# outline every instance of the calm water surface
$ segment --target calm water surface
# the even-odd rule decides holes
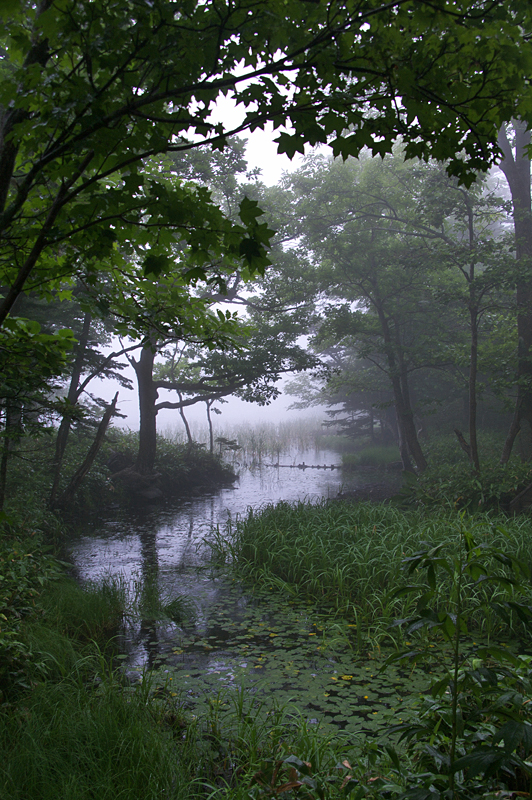
[[[168,602],[177,595],[191,597],[196,607],[196,632],[203,637],[210,625],[210,610],[231,594],[229,613],[237,619],[248,601],[244,595],[235,597],[234,591],[229,593],[223,579],[215,579],[196,568],[205,564],[209,553],[204,544],[205,539],[215,526],[224,531],[226,522],[246,515],[250,508],[257,509],[270,503],[304,501],[315,502],[336,496],[339,491],[384,480],[379,473],[351,477],[348,483],[339,470],[263,467],[244,470],[234,485],[214,493],[182,500],[179,504],[161,507],[156,505],[134,510],[117,510],[96,524],[81,530],[69,543],[69,554],[81,582],[97,581],[106,576],[120,576],[134,590],[149,580],[156,583],[163,598]],[[178,632],[177,626],[169,623],[138,622],[130,625],[126,633],[122,648],[128,653],[130,666],[152,666],[155,659],[172,647]],[[340,464],[341,457],[333,451],[309,451],[281,457],[281,464]]]

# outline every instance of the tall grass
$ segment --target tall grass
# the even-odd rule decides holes
[[[16,711],[0,715],[0,797],[12,800],[87,800],[94,798],[101,800],[178,798],[187,796],[187,782],[178,765],[172,739],[159,729],[154,709],[147,704],[145,692],[135,691],[126,694],[116,681],[109,677],[96,685],[84,683],[74,672],[60,682],[40,684]]]
[[[323,800],[337,797],[347,770],[339,766],[355,745],[341,737],[326,736],[294,708],[265,707],[243,691],[221,693],[210,700],[209,709],[203,717],[195,719],[181,709],[180,699],[167,692],[156,692],[148,677],[138,685],[125,690],[115,674],[106,672],[97,684],[84,682],[74,673],[56,684],[41,684],[16,711],[0,712],[0,797],[12,800],[186,800],[215,797],[231,800],[285,794],[287,782],[307,775],[307,797]]]
[[[388,636],[387,629],[391,622],[410,613],[409,599],[393,598],[393,591],[404,581],[401,572],[404,558],[419,549],[423,542],[444,543],[451,553],[457,545],[462,524],[467,524],[477,539],[499,546],[526,563],[532,565],[532,544],[529,521],[525,518],[510,520],[479,515],[463,520],[454,510],[435,512],[428,516],[419,511],[406,511],[384,504],[324,502],[319,505],[281,503],[250,512],[246,518],[230,525],[224,535],[214,535],[210,543],[214,558],[230,561],[244,579],[282,588],[288,593],[312,601],[321,601],[342,615],[355,618],[375,635]],[[440,602],[445,607],[446,587],[441,585]],[[487,621],[478,619],[477,624],[493,632]],[[476,590],[472,586],[471,605]]]
[[[253,424],[247,423],[235,425],[215,424],[215,436],[237,441],[239,449],[234,457],[239,463],[247,465],[257,465],[267,461],[278,462],[281,457],[291,453],[322,449],[330,444],[324,435],[320,420],[316,418],[287,420],[276,423]],[[207,426],[197,425],[190,425],[194,438],[199,443],[209,443],[209,432]],[[166,431],[164,435],[172,441],[184,442],[184,434],[178,426]]]
[[[128,597],[127,606],[127,617],[133,621],[163,621],[181,624],[193,621],[197,613],[197,608],[193,600],[185,595],[161,591],[157,574],[149,572],[141,576],[137,575],[125,582]]]

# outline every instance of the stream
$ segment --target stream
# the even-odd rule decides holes
[[[82,528],[68,543],[68,553],[80,582],[116,579],[126,586],[131,598],[155,591],[171,609],[174,599],[184,598],[185,618],[130,618],[116,640],[126,675],[134,682],[148,669],[153,680],[194,713],[200,713],[210,701],[237,687],[282,704],[295,703],[306,712],[309,722],[330,725],[361,737],[374,734],[398,719],[404,700],[401,687],[404,679],[400,669],[388,670],[385,677],[379,675],[375,655],[355,647],[354,632],[346,621],[326,621],[314,607],[278,593],[272,587],[244,588],[226,575],[212,572],[208,565],[210,549],[204,543],[216,526],[222,533],[227,523],[271,503],[304,501],[317,502],[357,488],[386,481],[384,472],[350,473],[348,480],[339,469],[298,469],[287,465],[339,465],[341,456],[331,451],[310,451],[280,457],[281,466],[245,468],[234,485],[211,494],[187,498],[176,504],[110,511],[96,523]],[[409,685],[417,698],[426,685],[426,675],[409,675]]]

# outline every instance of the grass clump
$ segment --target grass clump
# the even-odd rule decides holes
[[[180,625],[193,621],[198,613],[194,601],[185,595],[161,592],[157,574],[148,572],[130,582],[130,595],[128,605],[128,614],[131,618],[144,621],[165,621]]]
[[[127,603],[126,588],[119,578],[106,578],[99,583],[86,583],[82,588],[74,579],[63,576],[48,587],[41,597],[41,606],[46,617],[47,624],[67,636],[82,641],[96,640],[101,643],[115,635],[123,617]]]
[[[418,510],[404,510],[385,504],[325,502],[317,505],[282,503],[262,509],[259,513],[250,511],[247,518],[234,523],[223,537],[215,536],[210,544],[215,558],[231,562],[243,579],[279,587],[289,594],[312,601],[319,601],[339,614],[355,620],[371,630],[373,638],[392,640],[401,634],[389,630],[389,624],[411,612],[409,597],[392,597],[392,591],[401,581],[402,562],[406,554],[419,550],[423,542],[444,546],[446,552],[453,552],[461,527],[461,520],[454,510],[441,510],[428,516]],[[471,519],[471,528],[480,539],[493,545],[502,545],[527,564],[532,564],[532,542],[529,535],[529,521],[523,518],[510,520],[479,515]],[[443,608],[446,602],[446,584],[442,583],[438,599]],[[477,624],[487,625],[485,618]]]
[[[146,693],[141,690],[127,692],[110,676],[97,684],[85,683],[74,672],[57,683],[49,682],[39,685],[16,710],[4,711],[0,719],[0,796],[17,800],[32,798],[36,800],[87,800],[95,798],[99,800],[180,798],[186,796],[186,780],[178,766],[172,738],[161,730],[154,707],[146,702]]]

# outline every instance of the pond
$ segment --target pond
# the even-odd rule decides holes
[[[110,512],[100,522],[79,532],[69,543],[69,554],[81,581],[97,581],[104,577],[119,578],[137,597],[155,589],[168,607],[177,598],[185,598],[189,613],[177,621],[148,618],[131,620],[119,638],[126,673],[133,681],[147,668],[170,694],[196,713],[224,691],[241,685],[261,698],[297,704],[312,722],[329,725],[363,737],[402,719],[402,709],[429,684],[425,672],[408,675],[409,697],[404,697],[405,674],[396,668],[379,675],[380,653],[373,653],[358,640],[355,626],[344,620],[329,619],[316,608],[268,588],[242,587],[225,574],[213,574],[208,565],[209,549],[205,543],[215,526],[223,533],[227,522],[269,503],[306,501],[317,502],[343,492],[387,480],[385,473],[352,473],[347,482],[340,470],[330,468],[341,460],[333,451],[302,452],[280,459],[284,464],[329,465],[328,470],[265,466],[244,470],[235,485],[212,494],[185,499],[177,505]]]

